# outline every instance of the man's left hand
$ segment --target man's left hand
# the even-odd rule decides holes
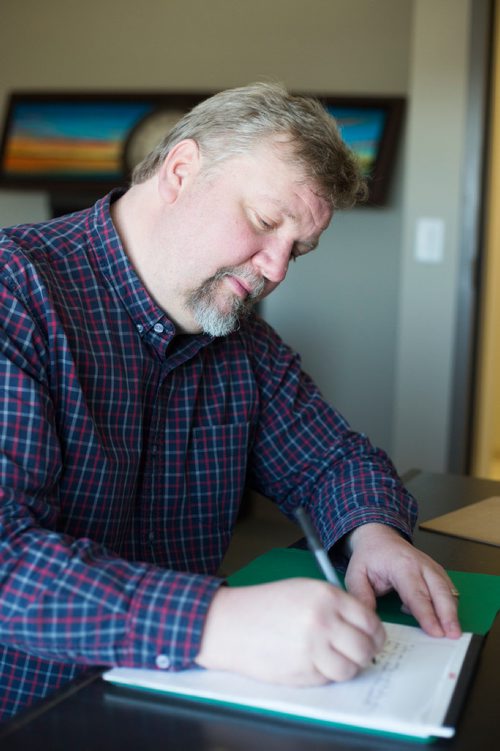
[[[405,607],[416,619],[425,632],[436,637],[458,638],[461,634],[457,613],[457,598],[454,586],[443,568],[427,555],[414,547],[393,528],[380,524],[369,523],[359,527],[350,534],[348,539],[351,555],[345,578],[347,590],[368,606],[374,609],[376,605],[376,597],[385,594],[393,589],[397,591]]]

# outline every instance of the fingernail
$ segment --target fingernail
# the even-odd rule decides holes
[[[445,625],[445,631],[447,636],[451,638],[457,638],[461,636],[462,632],[461,627],[454,622]]]

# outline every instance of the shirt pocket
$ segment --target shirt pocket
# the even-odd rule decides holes
[[[233,528],[244,489],[247,469],[249,422],[224,425],[218,425],[194,428],[191,434],[186,464],[186,490],[191,514],[197,508],[206,525],[213,525],[230,533]]]
[[[188,492],[191,497],[219,505],[226,504],[238,506],[243,493],[247,469],[249,422],[226,425],[213,425],[206,427],[193,429],[187,457],[186,477],[188,486]]]

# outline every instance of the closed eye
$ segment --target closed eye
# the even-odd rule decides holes
[[[257,216],[257,221],[261,229],[265,230],[266,231],[270,231],[274,229],[276,225],[259,216]]]
[[[259,230],[265,232],[271,232],[278,226],[277,222],[270,219],[266,216],[260,214],[254,210],[250,210],[250,215],[253,225]]]

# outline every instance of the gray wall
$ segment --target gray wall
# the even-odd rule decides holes
[[[410,98],[409,141],[403,141],[389,207],[381,209],[359,209],[335,217],[316,254],[295,264],[286,283],[265,303],[264,314],[303,355],[304,366],[317,380],[324,393],[353,423],[396,456],[400,470],[414,464],[431,469],[442,468],[448,421],[447,408],[437,409],[431,436],[422,419],[414,441],[420,403],[412,374],[416,356],[424,363],[435,357],[438,377],[425,380],[425,393],[433,404],[447,404],[450,380],[448,351],[443,357],[423,340],[412,352],[406,336],[415,337],[415,317],[423,312],[413,304],[427,288],[427,278],[411,279],[414,272],[410,262],[412,226],[419,211],[440,210],[449,220],[447,255],[452,266],[455,252],[458,199],[456,186],[447,200],[448,178],[455,187],[463,150],[461,123],[468,54],[465,32],[471,0],[267,0],[123,0],[118,6],[114,0],[53,0],[49,3],[7,0],[2,6],[0,106],[13,89],[146,89],[183,90],[218,89],[265,77],[277,78],[295,90],[330,93],[404,95]],[[0,193],[0,225],[42,216],[46,208],[46,196]],[[452,305],[454,278],[444,267],[435,278],[436,285],[444,284],[444,306],[435,292],[435,317],[442,320],[438,336],[453,339]],[[428,146],[419,128],[438,105],[440,119],[439,132],[446,142],[446,159],[435,146],[430,160],[423,162]],[[429,207],[422,202],[426,184],[431,185],[437,176],[444,187]],[[436,71],[445,86],[453,80],[446,107],[442,107],[440,85],[432,85]],[[441,33],[446,43],[444,53],[425,60],[428,37],[435,53]],[[428,450],[421,452],[422,435],[426,435]],[[422,95],[427,83],[433,90],[429,97]]]
[[[106,0],[52,0],[48,2],[3,0],[0,30],[1,70],[0,95],[13,87],[164,88],[189,89],[226,87],[264,76],[279,77],[295,88],[320,91],[398,93],[406,90],[409,23],[412,0],[238,0]]]
[[[459,291],[459,267],[463,221],[470,199],[466,197],[464,176],[468,145],[466,138],[471,29],[470,24],[472,4],[469,0],[418,0],[415,5],[409,88],[411,97],[405,166],[402,250],[394,411],[393,455],[399,467],[418,466],[433,470],[447,469],[450,447],[455,369],[454,356],[461,332],[457,331]],[[440,219],[444,226],[443,259],[438,263],[419,263],[415,255],[416,230],[419,220],[427,217]]]
[[[324,393],[349,420],[353,427],[368,433],[377,444],[391,451],[394,398],[400,264],[402,198],[400,175],[396,172],[389,202],[385,208],[360,208],[336,215],[315,253],[301,259],[291,267],[285,284],[264,301],[264,314],[302,356],[304,367],[314,378]]]
[[[469,89],[471,0],[414,0],[406,46],[408,113],[400,176],[395,178],[390,206],[382,210],[359,209],[334,220],[320,250],[321,264],[314,257],[300,262],[300,268],[292,270],[290,282],[265,304],[266,315],[304,355],[304,363],[329,398],[346,414],[355,428],[364,430],[380,445],[388,450],[401,472],[413,467],[439,471],[449,468],[456,347],[461,345],[458,324],[460,252],[462,248],[463,220],[467,207],[464,184],[464,170],[467,153],[466,127]],[[444,228],[443,258],[435,263],[420,262],[416,257],[415,237],[420,219],[441,220]]]

